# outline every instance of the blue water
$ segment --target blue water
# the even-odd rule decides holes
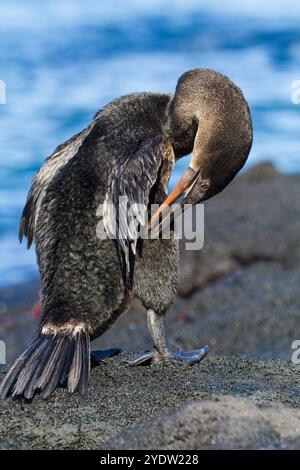
[[[146,90],[165,92],[173,92],[179,74],[192,67],[210,67],[228,75],[242,88],[251,108],[254,120],[255,140],[248,166],[263,160],[271,160],[282,172],[300,171],[299,147],[300,141],[300,107],[291,102],[292,82],[300,78],[300,5],[297,0],[273,1],[261,0],[232,1],[166,0],[124,0],[117,2],[105,0],[2,0],[0,19],[0,79],[6,83],[6,104],[0,104],[0,153],[0,240],[1,244],[0,285],[23,281],[36,274],[34,250],[28,251],[17,243],[18,221],[32,177],[46,156],[60,143],[84,127],[99,108],[113,98],[129,92]],[[179,166],[173,179],[178,178]]]

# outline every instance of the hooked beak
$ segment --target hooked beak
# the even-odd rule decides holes
[[[159,225],[160,225],[160,217],[163,213],[166,214],[170,210],[172,205],[184,194],[186,196],[192,189],[196,181],[199,172],[194,170],[190,166],[184,174],[180,180],[175,188],[167,198],[160,206],[156,212],[152,216],[149,223],[149,230],[151,230]]]

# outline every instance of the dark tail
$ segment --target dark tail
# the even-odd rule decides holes
[[[0,386],[0,399],[4,399],[10,395],[14,397],[24,397],[30,400],[38,390],[43,398],[48,398],[55,388],[67,385],[70,392],[78,391],[82,396],[87,391],[90,366],[90,339],[89,334],[85,331],[81,330],[76,332],[61,332],[56,334],[50,333],[41,333],[32,342],[25,351],[15,362],[9,370],[6,375]]]

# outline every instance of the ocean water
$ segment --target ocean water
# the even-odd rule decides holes
[[[296,172],[300,170],[299,148],[300,140],[300,106],[292,101],[293,83],[300,78],[300,5],[297,0],[273,1],[261,0],[232,1],[166,0],[124,0],[117,2],[106,0],[26,0],[2,0],[0,16],[0,103],[0,121],[1,125],[0,140],[0,285],[20,282],[36,275],[34,250],[27,251],[25,245],[19,245],[17,239],[18,221],[33,175],[53,148],[84,127],[96,111],[113,98],[134,91],[174,92],[177,79],[184,71],[196,67],[208,67],[226,74],[240,86],[249,102],[253,117],[255,137],[248,167],[260,161],[270,160],[283,172]],[[174,184],[187,161],[178,164],[173,177]]]

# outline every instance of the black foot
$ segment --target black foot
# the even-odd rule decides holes
[[[121,353],[122,351],[121,349],[115,348],[110,348],[112,349],[100,350],[95,350],[91,352],[91,363],[92,367],[98,366],[99,365],[106,359]]]
[[[151,351],[143,351],[137,354],[135,359],[131,361],[124,361],[129,366],[140,366],[138,365],[146,366],[154,364],[160,362],[167,362],[184,361],[192,365],[198,363],[209,353],[209,348],[206,344],[203,348],[189,351],[181,351],[178,349],[174,352],[163,354],[159,353],[155,348]]]
[[[178,360],[185,361],[192,365],[198,363],[208,354],[209,350],[208,344],[203,347],[204,348],[187,351],[180,351],[178,348],[176,351],[172,352],[171,353],[174,358]]]

